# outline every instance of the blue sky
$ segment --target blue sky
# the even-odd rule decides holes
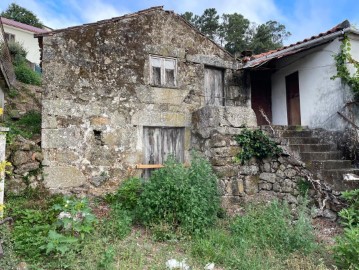
[[[359,4],[358,0],[246,0],[129,0],[125,1],[121,0],[15,0],[17,4],[26,8],[34,12],[41,20],[46,25],[53,28],[60,28],[87,23],[118,16],[154,6],[163,5],[166,10],[173,10],[177,13],[182,13],[186,11],[191,11],[196,14],[201,15],[206,8],[216,8],[219,14],[236,12],[257,23],[261,23],[271,20],[276,20],[284,24],[293,35],[285,42],[286,44],[295,42],[327,30],[346,19],[359,28]],[[15,2],[12,0],[0,0],[0,11],[5,10],[10,3]]]

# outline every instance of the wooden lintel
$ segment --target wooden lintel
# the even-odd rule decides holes
[[[136,169],[153,169],[162,168],[165,166],[162,164],[137,164],[136,167]]]

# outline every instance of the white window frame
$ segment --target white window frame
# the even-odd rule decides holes
[[[10,33],[6,32],[4,32],[5,34],[6,41],[7,39],[7,42],[14,42],[15,40],[15,34]],[[6,39],[7,36],[9,37],[7,38]]]
[[[150,67],[150,84],[154,86],[176,88],[177,86],[177,59],[175,58],[169,57],[165,57],[154,55],[150,55],[149,59]],[[174,76],[174,80],[173,85],[167,84],[166,85],[166,65],[169,66],[173,66]],[[153,68],[154,67],[159,67],[160,69],[160,84],[155,84],[153,80],[154,79]],[[167,68],[167,69],[172,70],[172,68]]]

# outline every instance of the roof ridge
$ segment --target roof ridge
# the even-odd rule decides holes
[[[132,13],[126,14],[108,19],[100,20],[95,22],[87,23],[79,25],[72,26],[60,29],[56,29],[45,33],[35,34],[35,38],[36,37],[51,35],[54,33],[57,33],[69,30],[77,29],[83,27],[108,23],[118,21],[124,19],[133,17],[156,10],[163,10],[163,6],[156,6],[145,9]]]

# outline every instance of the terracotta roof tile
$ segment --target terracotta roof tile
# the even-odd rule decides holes
[[[282,47],[275,50],[271,50],[260,54],[254,55],[250,58],[250,60],[254,60],[265,56],[268,56],[276,52],[279,52],[286,49],[305,43],[309,41],[314,40],[318,38],[323,37],[328,35],[342,30],[351,26],[348,20],[346,20],[341,23],[337,25],[331,29],[325,32],[319,33],[318,35],[312,36],[301,41],[285,46]]]
[[[5,25],[11,26],[13,27],[22,29],[30,32],[37,33],[44,33],[49,31],[39,28],[29,25],[12,20],[7,18],[1,17],[1,22]]]

